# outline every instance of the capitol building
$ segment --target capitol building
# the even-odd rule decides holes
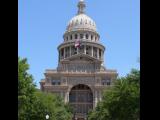
[[[105,47],[100,41],[100,36],[97,31],[96,24],[90,17],[86,15],[85,9],[86,5],[83,0],[79,0],[78,5],[77,4],[78,9],[77,14],[71,19],[67,25],[66,30],[64,33],[62,43],[57,47],[59,55],[58,58],[58,65],[56,69],[46,69],[44,74],[45,78],[40,81],[41,90],[46,92],[55,93],[59,95],[64,98],[65,103],[69,103],[74,109],[74,115],[77,120],[84,120],[89,110],[93,109],[102,98],[102,94],[103,90],[108,88],[112,86],[115,79],[117,78],[118,74],[116,70],[109,69],[104,66],[104,61]]]

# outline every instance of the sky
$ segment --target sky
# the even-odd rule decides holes
[[[22,58],[27,58],[30,66],[29,73],[33,75],[34,81],[37,85],[38,88],[40,80],[44,78],[44,73],[46,69],[56,69],[58,62],[58,53],[57,49],[58,45],[63,42],[63,35],[66,29],[69,20],[77,14],[77,4],[79,0],[18,0],[18,56]],[[104,58],[105,62],[104,62],[107,69],[116,69],[120,77],[124,76],[130,72],[132,68],[140,69],[140,63],[137,61],[140,57],[140,0],[84,0],[86,4],[86,14],[92,18],[96,22],[97,30],[100,36],[100,41],[106,48]]]

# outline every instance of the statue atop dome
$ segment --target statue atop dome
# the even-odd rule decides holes
[[[83,14],[84,12],[84,10],[86,6],[84,0],[80,0],[78,4],[78,14]]]

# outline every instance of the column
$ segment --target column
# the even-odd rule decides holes
[[[103,50],[101,50],[101,57],[102,63],[101,62],[102,67],[104,64],[104,60],[103,56],[104,56]]]
[[[61,50],[59,50],[59,60],[57,61],[60,61],[61,57]]]
[[[97,104],[97,91],[95,89],[95,108]]]
[[[71,45],[70,47],[70,58],[71,56]]]
[[[77,33],[77,39],[80,39],[80,35],[81,34]]]
[[[86,54],[86,45],[84,45],[84,54]]]
[[[91,46],[91,55],[93,58],[93,46]]]
[[[103,51],[101,49],[101,58],[103,61]]]
[[[65,46],[64,48],[64,60],[65,58]]]
[[[97,48],[97,59],[99,59],[99,48]]]
[[[91,42],[91,34],[89,32],[88,36],[88,38]]]
[[[97,102],[99,102],[99,90],[97,90]]]
[[[65,103],[67,103],[67,92],[65,92]]]
[[[100,102],[102,99],[102,94],[100,90],[99,92],[99,96]]]
[[[86,34],[84,33],[83,35],[83,39],[86,39]]]
[[[67,92],[65,92],[65,103],[69,102],[69,93]]]
[[[69,102],[69,92],[67,92],[67,102]]]

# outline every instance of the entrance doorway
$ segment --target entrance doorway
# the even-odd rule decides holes
[[[86,85],[82,84],[79,84],[75,86],[71,89],[69,96],[69,101],[72,107],[73,107],[75,118],[76,116],[77,120],[84,120],[84,119],[89,111],[89,110],[93,109],[93,94],[90,88]]]

